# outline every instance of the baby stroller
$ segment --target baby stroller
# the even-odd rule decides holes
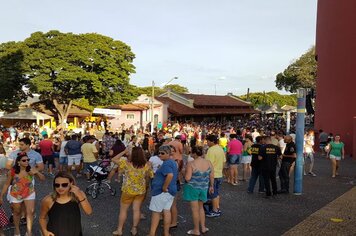
[[[114,188],[106,181],[109,174],[109,170],[108,169],[110,165],[110,160],[106,159],[105,159],[98,163],[100,164],[94,166],[90,166],[89,170],[90,172],[90,179],[95,181],[86,188],[86,193],[92,197],[93,199],[97,198],[98,194],[101,194],[105,192],[105,187],[109,189],[112,196],[116,196],[116,189]]]

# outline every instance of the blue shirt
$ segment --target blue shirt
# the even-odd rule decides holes
[[[66,154],[70,155],[74,155],[81,154],[81,149],[82,143],[78,141],[74,140],[70,140],[70,142],[69,140],[65,146],[65,150],[66,149],[68,153]]]
[[[37,165],[35,164],[43,163],[43,160],[41,154],[31,149],[27,154],[28,158],[30,159],[29,164],[31,167],[35,167]],[[18,153],[22,151],[19,150],[17,150],[9,154],[8,160],[13,160],[13,164],[15,164],[15,163],[17,156]]]
[[[167,174],[173,173],[173,177],[168,187],[168,192],[174,197],[177,192],[177,181],[178,169],[177,165],[175,161],[171,159],[169,159],[164,161],[160,168],[156,171],[155,176],[152,182],[151,188],[151,192],[152,196],[160,195],[163,191],[162,187],[163,187]]]

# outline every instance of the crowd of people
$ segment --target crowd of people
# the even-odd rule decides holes
[[[39,220],[42,234],[46,236],[80,236],[82,232],[80,208],[87,214],[92,214],[92,208],[85,193],[76,184],[77,178],[84,178],[89,182],[93,181],[89,167],[100,165],[100,160],[110,160],[109,169],[110,173],[105,181],[110,184],[113,179],[121,183],[120,210],[118,217],[118,224],[112,235],[123,235],[129,209],[132,205],[133,216],[131,234],[137,235],[140,219],[147,217],[141,213],[142,202],[150,196],[151,223],[149,235],[155,236],[161,218],[163,218],[163,235],[168,236],[171,230],[178,226],[177,194],[182,194],[183,200],[190,203],[194,228],[187,231],[187,235],[198,235],[209,231],[204,217],[219,217],[222,213],[221,204],[222,182],[235,186],[248,181],[247,192],[251,194],[255,191],[255,186],[258,181],[258,193],[264,193],[265,198],[270,198],[277,194],[288,194],[290,190],[289,178],[297,156],[294,135],[284,133],[285,123],[278,118],[260,120],[260,116],[252,119],[243,118],[236,122],[168,123],[159,125],[152,134],[140,129],[126,129],[116,133],[108,131],[100,138],[87,134],[82,135],[69,132],[55,132],[48,134],[45,129],[41,132],[23,132],[22,137],[16,136],[9,140],[19,148],[6,154],[4,146],[0,144],[0,158],[7,158],[3,168],[8,170],[7,180],[1,192],[0,205],[5,196],[11,205],[15,235],[20,235],[20,223],[25,219],[27,227],[27,236],[32,235],[34,208],[36,197],[35,178],[42,180],[46,178],[53,178],[53,193],[42,199]],[[337,134],[332,140],[327,133],[320,131],[319,139],[322,150],[331,161],[333,178],[338,175],[340,160],[344,158],[344,145]],[[313,130],[307,130],[304,140],[305,175],[316,177],[314,170],[314,145],[315,139]],[[2,219],[6,217],[0,207],[0,226],[4,226]],[[280,189],[277,185],[277,175],[279,176]],[[242,169],[242,174],[237,173]]]

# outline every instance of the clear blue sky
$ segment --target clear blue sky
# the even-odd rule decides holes
[[[215,88],[218,95],[230,92],[243,95],[249,87],[251,92],[276,90],[274,81],[275,75],[287,67],[292,60],[297,58],[315,43],[317,0],[160,0],[101,0],[13,0],[11,1],[2,1],[0,19],[0,42],[24,40],[33,32],[55,29],[65,32],[83,33],[96,32],[127,43],[136,55],[134,62],[136,73],[131,78],[132,83],[139,86],[150,86],[153,79],[160,86],[175,76],[180,78],[174,82],[187,87],[193,93],[215,94]]]

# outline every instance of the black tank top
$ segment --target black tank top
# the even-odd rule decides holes
[[[62,204],[55,202],[51,208],[48,212],[48,218],[49,218],[47,226],[47,230],[51,232],[56,236],[82,236],[81,219],[81,215],[78,203],[74,201],[69,201],[69,202]]]

